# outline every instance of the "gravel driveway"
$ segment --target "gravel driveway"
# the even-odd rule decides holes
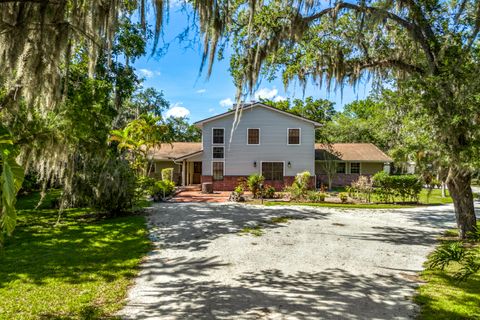
[[[421,270],[427,254],[434,248],[435,238],[446,228],[454,225],[453,206],[445,206],[390,210],[350,210],[303,207],[263,207],[228,204],[188,203],[156,204],[148,218],[152,237],[157,247],[148,257],[135,284],[129,292],[127,306],[119,313],[125,319],[407,319],[415,316],[416,306],[411,300],[416,284],[416,273]],[[261,223],[264,232],[263,236],[240,235],[239,229]],[[280,224],[267,223],[271,217],[294,216],[289,222]]]

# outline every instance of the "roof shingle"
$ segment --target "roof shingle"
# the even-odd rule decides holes
[[[383,162],[393,162],[393,160],[373,144],[371,143],[335,143],[330,145],[333,149],[335,153],[333,156],[335,160],[344,161],[360,161]],[[315,160],[325,160],[329,147],[324,144],[315,144]],[[331,152],[328,156],[332,156]]]

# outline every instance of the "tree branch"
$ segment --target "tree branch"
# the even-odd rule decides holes
[[[417,24],[409,21],[391,12],[380,8],[368,6],[358,5],[351,3],[340,2],[333,7],[327,8],[315,14],[303,18],[303,22],[310,23],[329,14],[336,16],[341,9],[346,9],[364,13],[368,13],[373,15],[382,16],[394,22],[398,25],[407,30],[411,35],[414,41],[418,42],[427,56],[427,61],[432,72],[436,70],[435,63],[435,57],[433,53],[422,28]],[[432,39],[428,36],[429,40],[436,40],[431,29],[424,32],[427,34],[431,34]],[[425,28],[429,29],[429,25],[426,24]],[[421,15],[425,21],[427,20]]]

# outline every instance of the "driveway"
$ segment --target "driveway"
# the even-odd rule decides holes
[[[416,274],[420,271],[427,255],[434,248],[435,238],[445,229],[454,225],[452,206],[429,207],[395,210],[350,210],[303,207],[266,207],[211,203],[165,203],[155,205],[148,218],[152,238],[157,248],[148,256],[134,285],[129,292],[127,306],[119,313],[125,319],[407,319],[415,316],[417,308],[412,299],[417,282]],[[253,226],[261,222],[263,236],[242,235],[238,232],[247,225]],[[290,216],[295,218],[286,223],[276,224],[268,223],[271,217]]]

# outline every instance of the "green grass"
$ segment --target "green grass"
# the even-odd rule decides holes
[[[371,209],[390,209],[407,208],[416,207],[412,205],[383,204],[353,204],[345,203],[347,204],[339,203],[333,203],[323,202],[315,203],[293,202],[278,202],[272,201],[264,203],[267,206],[281,206],[279,205],[293,206],[297,205],[301,206],[324,207],[340,208],[355,209],[360,209],[364,208]]]
[[[271,218],[269,222],[273,224],[286,223],[292,219],[294,219],[293,217],[287,216],[282,216],[278,217],[275,217]]]
[[[452,203],[452,199],[449,195],[447,190],[447,197],[443,198],[441,196],[441,190],[437,189],[432,190],[430,197],[427,197],[427,190],[424,189],[420,194],[419,200],[419,204],[409,203],[405,204],[399,203],[388,204],[380,203],[374,203],[379,201],[376,195],[372,195],[372,203],[343,203],[321,202],[317,203],[299,202],[292,202],[270,201],[263,203],[267,206],[286,205],[296,205],[318,207],[346,208],[349,209],[388,209],[411,208],[420,205],[439,205]],[[400,202],[403,200],[397,197],[396,201]]]
[[[480,319],[480,274],[478,273],[472,276],[465,281],[460,282],[452,276],[459,270],[459,264],[453,263],[442,271],[440,270],[426,270],[422,272],[421,279],[427,282],[418,288],[415,300],[421,307],[420,318],[424,320],[445,319]],[[456,236],[457,232],[453,230],[446,233],[446,237]],[[474,249],[480,251],[480,247]]]
[[[261,236],[265,233],[264,232],[261,227],[262,226],[256,225],[258,226],[250,227],[246,227],[242,228],[239,232],[241,234],[250,234],[257,237]]]
[[[138,265],[151,246],[146,236],[145,218],[140,215],[125,216],[109,219],[102,219],[87,209],[69,209],[63,215],[60,224],[56,225],[57,211],[49,208],[53,200],[52,194],[46,198],[43,205],[37,210],[33,210],[38,200],[38,193],[28,197],[21,197],[18,202],[18,224],[13,236],[6,239],[5,246],[0,255],[0,319],[88,319],[107,318],[121,307],[128,287],[136,274]]]

